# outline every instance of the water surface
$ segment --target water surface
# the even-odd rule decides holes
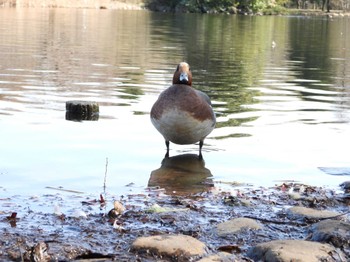
[[[141,11],[88,10],[74,9],[0,9],[0,119],[1,139],[0,164],[1,191],[5,194],[40,194],[53,191],[46,186],[62,187],[87,193],[98,193],[102,191],[106,173],[107,191],[119,194],[142,189],[158,180],[169,192],[180,189],[172,184],[164,186],[164,177],[158,177],[165,151],[164,140],[149,121],[149,111],[160,92],[170,85],[173,72],[178,62],[186,61],[191,65],[194,78],[194,87],[206,92],[211,97],[218,121],[217,127],[205,141],[203,153],[205,164],[199,163],[192,157],[181,160],[186,173],[192,173],[209,186],[208,181],[236,181],[268,186],[282,180],[295,180],[315,185],[336,187],[345,177],[327,175],[318,167],[349,167],[348,150],[350,146],[350,91],[350,38],[349,18],[330,19],[322,17],[256,17],[186,14],[164,14]],[[100,106],[99,120],[78,122],[65,120],[65,101],[78,99],[98,102]],[[198,145],[180,146],[171,144],[170,156],[198,154]],[[178,168],[169,173],[183,172]],[[169,174],[168,165],[165,173]],[[193,171],[193,167],[201,170]]]

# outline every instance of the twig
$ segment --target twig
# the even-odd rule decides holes
[[[83,194],[83,192],[74,190],[66,189],[58,187],[46,186],[47,189],[51,189],[65,192],[75,193],[79,194]]]
[[[106,159],[105,170],[104,180],[103,191],[106,198],[106,181],[107,177],[108,165],[108,156]]]

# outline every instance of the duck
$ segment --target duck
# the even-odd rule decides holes
[[[207,94],[192,87],[192,75],[190,67],[187,62],[180,62],[177,66],[172,78],[172,85],[161,92],[158,98],[151,108],[150,115],[151,121],[154,126],[165,139],[166,149],[166,157],[169,157],[169,148],[170,142],[181,145],[194,144],[199,142],[199,157],[202,158],[202,148],[204,143],[204,139],[214,130],[216,122],[216,117],[212,107],[211,100]]]

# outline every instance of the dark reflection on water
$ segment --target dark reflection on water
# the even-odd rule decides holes
[[[149,122],[149,111],[160,92],[171,83],[173,72],[179,61],[186,60],[192,67],[195,87],[208,93],[212,100],[217,117],[217,128],[205,141],[204,156],[213,174],[223,180],[246,179],[262,182],[283,176],[297,176],[304,165],[309,168],[310,177],[318,175],[316,165],[344,165],[349,131],[350,99],[350,38],[349,17],[340,19],[287,17],[261,17],[185,14],[164,14],[147,12],[100,10],[52,9],[0,9],[0,124],[2,136],[6,138],[1,145],[0,160],[0,174],[5,187],[10,188],[23,178],[46,185],[66,183],[77,188],[83,184],[95,187],[107,156],[110,160],[111,184],[120,186],[136,181],[143,185],[147,184],[148,177],[164,147],[164,141]],[[76,123],[65,120],[65,102],[71,100],[97,101],[100,106],[99,121]],[[172,153],[197,152],[198,146],[174,147]]]
[[[156,187],[164,188],[167,194],[185,194],[196,193],[206,191],[212,187],[213,187],[212,175],[209,169],[205,168],[205,161],[201,159],[195,154],[184,154],[171,157],[165,157],[162,161],[161,166],[159,169],[152,171],[150,178],[148,182],[148,186],[158,186]]]

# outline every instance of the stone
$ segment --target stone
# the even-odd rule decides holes
[[[330,243],[336,247],[349,247],[350,243],[349,241],[350,237],[350,223],[342,221],[336,220],[325,220],[313,225],[311,229],[312,233],[310,239],[313,241]]]
[[[318,210],[310,208],[302,207],[293,207],[288,209],[287,214],[289,218],[297,218],[301,219],[305,218],[310,219],[322,219],[334,217],[338,215],[340,215],[340,213],[331,211],[323,210]]]
[[[24,253],[24,258],[23,256],[22,261],[30,261],[34,261],[47,262],[52,260],[51,256],[48,253],[49,247],[47,243],[43,242],[39,242],[32,247],[30,251],[29,250]]]
[[[182,261],[192,257],[199,257],[203,256],[207,254],[207,249],[206,245],[202,242],[190,236],[182,235],[161,235],[144,237],[140,237],[135,240],[132,245],[132,251],[141,252],[148,251],[154,254],[161,256],[165,256],[175,258]]]
[[[350,192],[350,181],[345,181],[339,185],[344,191],[345,193]]]
[[[123,214],[126,209],[125,208],[120,202],[116,200],[115,202],[114,200],[114,208],[109,211],[108,213],[108,217],[112,219],[116,219],[117,218],[121,215]]]
[[[247,207],[252,206],[252,202],[250,200],[246,199],[242,199],[240,200],[242,205],[242,206],[246,206]]]
[[[316,242],[300,240],[276,240],[272,241],[259,244],[249,249],[247,255],[255,261],[283,262],[297,261],[300,262],[310,262],[329,261],[333,261],[332,252],[337,252],[338,255],[340,251],[336,251],[335,248],[328,244],[324,244]]]
[[[261,227],[259,223],[258,223],[253,219],[241,217],[239,218],[235,218],[217,225],[217,232],[219,236],[224,236],[230,234],[234,234],[239,232],[244,229],[251,229],[256,230],[261,229]]]
[[[225,252],[219,252],[219,253],[208,256],[201,259],[196,262],[231,262],[238,261],[240,260],[236,260],[236,256],[232,254]]]

